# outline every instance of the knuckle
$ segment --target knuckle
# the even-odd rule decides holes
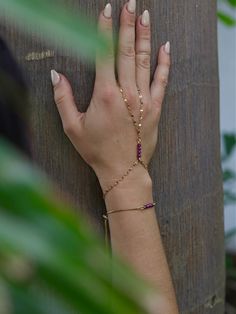
[[[126,26],[130,28],[134,28],[135,26],[135,19],[132,17],[134,16],[127,18],[125,22],[126,22]]]
[[[107,48],[106,54],[103,56],[97,55],[97,65],[103,67],[104,63],[106,63],[108,61],[113,61],[114,59],[114,52],[113,47],[109,46]]]
[[[171,61],[169,57],[167,58],[164,59],[166,60],[162,60],[161,64],[160,62],[160,67],[162,67],[166,69],[166,71],[169,71],[169,69],[171,65]]]
[[[130,45],[125,45],[127,46],[120,46],[119,51],[120,55],[124,57],[133,58],[135,57],[135,51],[134,47]]]
[[[152,103],[154,106],[154,107],[158,109],[161,108],[162,104],[162,99],[159,97],[155,97],[157,98],[153,99]]]
[[[145,29],[147,28],[143,29],[142,30],[140,33],[140,39],[146,41],[150,41],[151,37],[151,33],[149,28]]]
[[[165,75],[161,75],[157,76],[156,80],[158,85],[163,86],[161,87],[166,88],[168,84],[168,77]]]
[[[137,54],[136,59],[137,57],[137,66],[142,69],[150,69],[150,53],[146,52],[148,53],[141,53]]]
[[[114,51],[113,42],[110,40],[109,39],[107,52],[106,54],[106,58],[111,59],[115,58],[114,57]]]
[[[114,99],[117,95],[116,95],[117,93],[114,87],[110,85],[108,85],[104,87],[103,88],[101,92],[101,95],[100,95],[102,102],[106,104],[110,104]]]
[[[65,86],[61,87],[60,86],[58,87],[56,86],[55,88],[54,99],[57,105],[63,105],[71,96],[72,98],[71,93],[71,92],[69,88]]]
[[[60,106],[62,104],[65,102],[65,97],[66,99],[65,94],[60,93],[56,93],[54,99],[55,97],[55,100],[56,104]]]
[[[169,69],[171,65],[171,59],[169,58],[167,58],[166,63],[165,63],[168,68]]]
[[[135,86],[134,88],[131,87],[127,89],[126,94],[127,98],[130,103],[130,104],[134,104],[135,103],[137,99],[137,95],[135,91],[136,91],[136,90]]]
[[[63,128],[64,132],[67,136],[71,136],[75,134],[76,134],[76,125],[75,121],[72,121],[68,122],[63,122]]]
[[[135,26],[135,15],[133,14],[128,14],[124,13],[126,14],[123,13],[121,17],[121,25],[122,23],[125,27],[134,28]]]
[[[71,135],[72,131],[72,129],[71,125],[67,123],[63,123],[63,129],[65,134],[67,135]]]

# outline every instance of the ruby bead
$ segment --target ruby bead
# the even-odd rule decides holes
[[[142,154],[142,147],[141,143],[138,143],[137,146],[137,156],[140,161]]]
[[[147,209],[148,209],[153,207],[153,203],[149,203],[145,205],[144,208]]]

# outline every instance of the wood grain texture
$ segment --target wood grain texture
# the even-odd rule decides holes
[[[154,184],[154,198],[158,202],[157,215],[176,290],[181,313],[207,314],[209,313],[220,314],[224,313],[224,244],[223,221],[223,199],[220,152],[219,113],[219,86],[218,73],[216,19],[216,1],[210,0],[139,0],[138,5],[138,12],[149,8],[152,18],[152,73],[155,66],[157,48],[167,40],[171,40],[172,52],[172,66],[170,82],[161,119],[158,146],[150,168]],[[91,219],[98,230],[103,230],[101,216],[104,205],[98,182],[92,171],[80,158],[64,135],[58,114],[54,104],[50,79],[50,69],[54,68],[66,74],[72,83],[79,108],[86,111],[93,89],[94,75],[94,64],[88,64],[53,45],[42,43],[34,34],[24,35],[13,24],[9,24],[6,19],[2,19],[0,33],[6,39],[26,73],[31,85],[33,101],[30,109],[33,153],[37,162],[59,186],[62,195],[66,194],[70,196],[81,211],[91,213]],[[102,0],[85,1],[81,0],[63,0],[66,4],[71,6],[76,10],[82,10],[95,19],[105,4]],[[115,27],[117,31],[120,9],[124,1],[113,0]],[[32,56],[38,57],[34,61]]]

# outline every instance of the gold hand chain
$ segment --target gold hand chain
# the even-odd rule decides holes
[[[137,122],[134,117],[134,115],[131,109],[131,107],[126,96],[125,95],[123,89],[120,87],[119,89],[121,93],[124,103],[125,103],[132,120],[132,121],[137,133],[137,159],[131,166],[124,175],[108,188],[104,191],[103,197],[105,198],[108,193],[127,177],[134,168],[139,164],[141,164],[147,171],[148,167],[142,159],[142,145],[141,132],[143,117],[144,108],[143,97],[139,88],[137,88],[139,96],[140,107],[139,110],[139,121]]]

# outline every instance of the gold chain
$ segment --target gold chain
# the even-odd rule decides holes
[[[131,107],[125,94],[122,88],[120,87],[119,89],[123,99],[124,103],[125,103],[132,120],[132,121],[137,133],[137,159],[130,167],[125,174],[122,175],[120,179],[116,180],[110,187],[106,189],[103,195],[104,199],[108,193],[126,178],[138,164],[141,164],[147,171],[148,167],[142,159],[142,145],[141,132],[143,117],[144,108],[143,97],[139,88],[137,88],[138,92],[140,105],[139,112],[139,118],[138,122],[135,120],[134,115],[131,109]]]
[[[104,223],[105,233],[105,244],[108,249],[109,247],[109,221],[108,216],[112,214],[120,212],[135,211],[142,211],[153,208],[156,204],[155,202],[151,202],[151,203],[144,204],[143,206],[129,209],[118,209],[107,211],[107,213],[105,214],[103,214]]]
[[[150,203],[148,203],[140,207],[128,209],[118,209],[107,211],[107,215],[103,215],[104,220],[105,219],[108,219],[108,215],[120,212],[133,211],[141,211],[155,207],[156,203],[154,202]]]

